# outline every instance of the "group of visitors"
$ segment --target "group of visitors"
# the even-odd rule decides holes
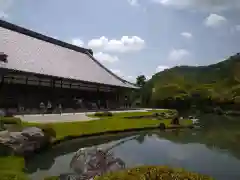
[[[24,102],[23,104],[24,100],[18,102],[17,105],[17,113],[23,114],[26,113],[39,113],[43,115],[46,114],[50,114],[54,112],[61,114],[66,111],[70,111],[91,110],[109,109],[122,108],[122,107],[126,108],[130,108],[132,106],[130,105],[128,97],[125,96],[122,102],[123,103],[117,103],[113,101],[107,100],[109,99],[104,99],[90,100],[81,98],[65,99],[60,99],[55,102],[53,99],[52,101],[48,100],[44,101],[43,99],[33,104],[28,103]],[[63,109],[63,105],[64,107],[66,109]]]
[[[52,104],[49,100],[45,106],[44,102],[40,102],[40,105],[39,106],[42,114],[48,113],[46,114],[52,113],[53,109],[53,108]],[[60,102],[57,107],[60,114],[62,114],[62,106]]]

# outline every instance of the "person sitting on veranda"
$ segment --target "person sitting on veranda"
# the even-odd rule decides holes
[[[47,108],[47,112],[50,113],[52,108],[52,105],[50,101],[48,101]]]
[[[62,105],[63,104],[59,103],[58,107],[60,115],[62,114]]]
[[[40,110],[42,115],[44,115],[45,111],[45,104],[42,102],[40,102]]]
[[[100,98],[97,102],[97,106],[99,110],[101,107],[101,101]]]
[[[19,103],[18,106],[18,112],[23,113],[24,109],[24,106],[23,105]]]

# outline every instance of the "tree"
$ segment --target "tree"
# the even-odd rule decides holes
[[[146,77],[143,75],[141,75],[136,78],[136,83],[139,87],[143,87],[145,85],[146,81]]]

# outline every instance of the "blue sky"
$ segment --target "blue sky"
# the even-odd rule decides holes
[[[52,37],[78,45],[93,49],[95,57],[111,70],[121,76],[129,80],[133,81],[136,76],[142,74],[151,77],[155,72],[178,65],[205,65],[218,62],[231,55],[240,51],[240,0],[123,0],[36,0],[0,0],[0,18],[25,27]]]

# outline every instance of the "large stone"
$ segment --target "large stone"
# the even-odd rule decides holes
[[[102,175],[106,173],[120,170],[125,168],[125,164],[120,158],[114,157],[113,153],[109,151],[111,149],[105,149],[93,147],[91,148],[83,148],[78,150],[75,154],[70,164],[70,166],[73,170],[76,173],[68,176],[68,177],[88,180],[92,179],[96,176]]]
[[[50,139],[48,135],[44,134],[44,133],[40,128],[34,127],[29,127],[24,129],[20,132],[7,132],[0,134],[0,143],[4,144],[4,145],[9,147],[13,150],[15,154],[21,155],[25,155],[24,156],[32,153],[44,147],[50,143]]]

